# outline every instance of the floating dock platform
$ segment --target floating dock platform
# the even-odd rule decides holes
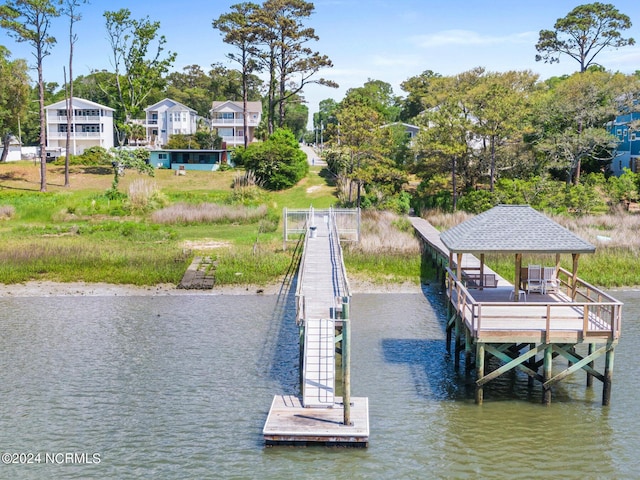
[[[275,395],[263,431],[266,445],[312,445],[368,447],[369,437],[368,397],[351,397],[351,425],[344,425],[342,397],[335,397],[335,406],[331,408],[311,408],[303,406],[300,398],[294,395]]]

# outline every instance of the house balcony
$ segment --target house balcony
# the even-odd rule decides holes
[[[244,145],[244,136],[222,136],[222,141],[226,143],[228,147],[233,146],[240,145]],[[251,139],[249,139],[249,144],[251,141]]]
[[[72,132],[70,138],[75,140],[94,139],[99,139],[104,135],[100,132]],[[49,132],[48,136],[49,140],[66,140],[66,132]]]
[[[243,126],[243,118],[226,119],[216,118],[211,119],[211,125],[213,128],[224,127],[228,127],[232,126],[241,127]],[[259,120],[257,119],[249,118],[247,121],[247,125],[250,127],[255,127],[259,125]]]
[[[71,116],[71,123],[100,123],[102,117],[98,116]],[[67,116],[50,115],[46,118],[49,124],[67,124]]]

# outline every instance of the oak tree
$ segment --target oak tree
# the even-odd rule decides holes
[[[164,53],[166,39],[164,35],[158,35],[161,23],[152,21],[147,17],[140,20],[132,19],[130,9],[123,8],[117,11],[104,11],[108,39],[111,47],[112,61],[115,72],[116,96],[111,103],[117,105],[119,117],[116,122],[116,127],[118,131],[118,141],[122,145],[125,139],[123,126],[127,124],[141,112],[143,106],[154,89],[164,84],[163,77],[175,60],[177,54],[170,52]],[[108,85],[102,85],[106,94],[112,92]]]

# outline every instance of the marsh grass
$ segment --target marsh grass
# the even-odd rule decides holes
[[[222,251],[217,254],[218,262],[215,273],[216,284],[225,285],[235,285],[244,284],[261,285],[270,283],[284,276],[291,262],[291,253],[283,250],[275,245],[261,245],[257,248],[246,246]]]
[[[361,239],[359,243],[345,244],[344,249],[345,265],[350,274],[378,284],[386,282],[399,283],[408,281],[415,282],[424,277],[424,273],[421,269],[420,246],[408,221],[391,212],[371,211],[366,211],[362,213],[361,226]]]
[[[0,245],[0,277],[5,284],[18,283],[32,280],[43,279],[64,282],[76,281],[117,283],[139,285],[152,285],[160,283],[176,283],[180,281],[188,264],[177,245],[151,244],[144,242],[124,242],[113,239],[109,242],[96,242],[82,236],[59,237],[53,241],[49,238],[9,241]]]

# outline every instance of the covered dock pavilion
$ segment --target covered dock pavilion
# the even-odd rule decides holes
[[[620,338],[622,302],[577,277],[580,254],[594,253],[595,247],[527,205],[500,205],[442,233],[440,239],[449,252],[449,267],[447,271],[447,290],[450,312],[447,328],[448,340],[455,336],[456,366],[459,354],[464,347],[467,370],[476,369],[476,403],[483,403],[483,385],[516,368],[528,374],[530,384],[538,380],[543,386],[543,403],[550,404],[552,386],[576,372],[583,369],[587,375],[587,386],[591,386],[594,377],[603,383],[603,404],[608,405],[610,401],[615,346]],[[523,256],[528,254],[538,257],[549,255],[553,260],[558,287],[552,292],[527,293],[527,277],[522,264]],[[514,277],[519,285],[512,285],[502,279],[495,281],[484,262],[487,253],[514,254]],[[486,354],[490,354],[503,364],[492,372],[485,372]],[[571,271],[560,267],[562,254],[570,254],[572,258]],[[464,255],[480,258],[469,269],[464,266]],[[604,356],[604,371],[598,371],[595,360]],[[587,354],[578,353],[575,346],[587,344]],[[566,359],[566,368],[561,368],[554,359]],[[475,351],[475,365],[472,360]]]

